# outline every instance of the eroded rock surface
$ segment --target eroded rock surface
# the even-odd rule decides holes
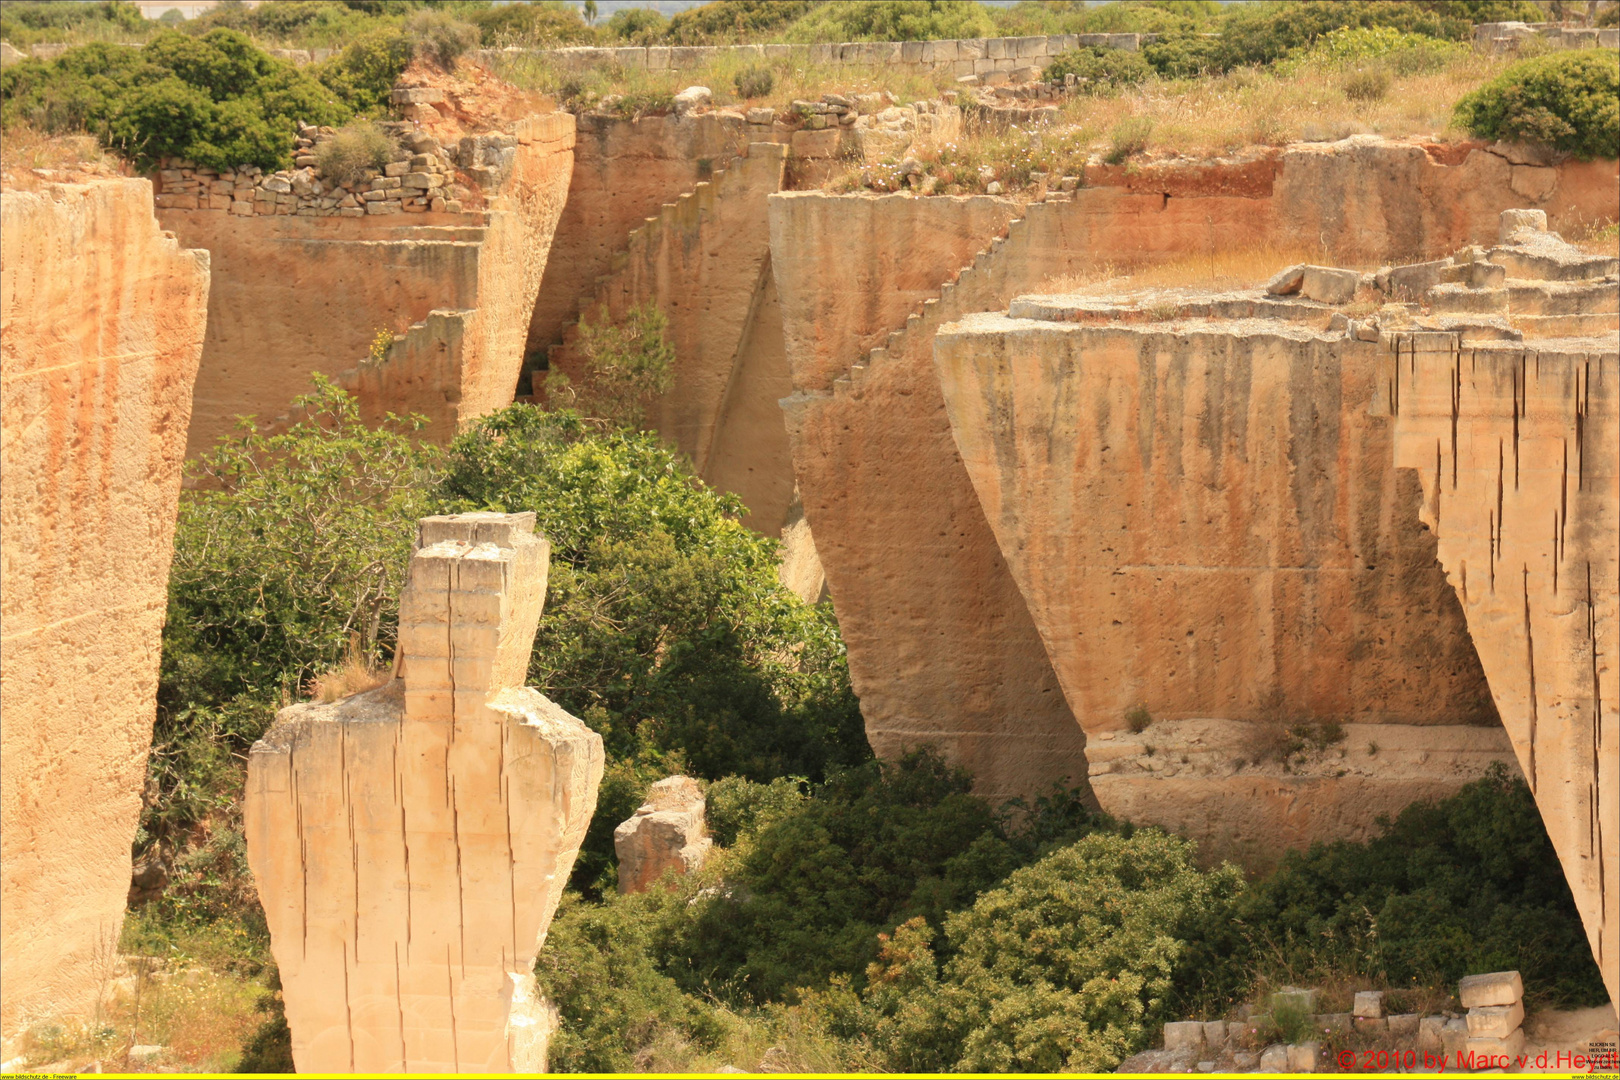
[[[423,519],[401,607],[398,676],[384,687],[331,704],[305,704],[284,709],[250,756],[246,804],[248,854],[272,934],[298,1070],[345,1072],[540,1072],[555,1015],[536,993],[532,968],[595,806],[604,757],[600,736],[523,682],[544,597],[549,544],[533,533],[534,515],[469,514]]]
[[[36,1015],[89,1012],[114,963],[130,880],[130,859],[153,724],[160,641],[186,430],[204,331],[209,285],[207,253],[187,250],[159,229],[147,180],[111,179],[0,193],[0,369],[3,373],[3,480],[0,484],[4,698],[0,711],[0,792],[0,1027],[8,1035]]]
[[[706,800],[699,782],[684,776],[675,776],[656,782],[650,789],[645,803],[628,819],[615,829],[614,837],[621,893],[642,892],[653,885],[670,869],[680,876],[699,869],[707,858],[712,843],[706,834]]]

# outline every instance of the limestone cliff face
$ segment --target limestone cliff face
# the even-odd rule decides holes
[[[782,528],[792,496],[793,474],[778,400],[791,390],[781,339],[781,319],[771,281],[767,197],[783,187],[787,147],[773,143],[752,143],[723,169],[661,208],[634,233],[578,307],[590,320],[623,319],[632,308],[650,304],[667,317],[667,342],[675,351],[673,388],[651,405],[646,424],[690,458],[698,475],[715,486],[741,496],[751,513],[745,522],[768,535]],[[577,381],[586,378],[573,327],[550,353],[551,367]]]
[[[980,314],[946,327],[934,341],[940,381],[961,458],[1089,745],[1091,783],[1103,808],[1132,820],[1178,828],[1253,866],[1266,865],[1286,845],[1365,834],[1378,815],[1462,784],[1507,750],[1460,608],[1435,560],[1434,537],[1419,523],[1417,477],[1393,469],[1390,422],[1367,414],[1379,374],[1379,346],[1298,326],[1254,321],[1094,326]],[[1293,724],[1353,725],[1310,766],[1282,768],[1269,744]],[[1128,714],[1140,705],[1156,722],[1137,738],[1127,737]]]
[[[0,193],[0,369],[3,373],[3,478],[0,482],[0,527],[3,531],[3,721],[0,813],[1,1027],[8,1034],[38,1014],[88,1012],[115,952],[129,887],[130,857],[152,728],[160,642],[186,428],[204,331],[209,286],[208,253],[187,250],[157,227],[150,183],[129,178]]]
[[[1423,518],[1438,538],[1438,556],[1459,599],[1499,711],[1569,881],[1612,1000],[1620,1000],[1620,775],[1620,604],[1620,367],[1612,329],[1605,338],[1536,340],[1532,346],[1460,347],[1453,335],[1413,334],[1395,337],[1383,373],[1382,400],[1393,414],[1396,463],[1421,478]]]
[[[325,374],[357,394],[367,421],[416,412],[429,417],[426,438],[446,442],[466,422],[510,402],[522,364],[526,327],[566,196],[572,162],[573,118],[567,114],[544,114],[515,124],[516,150],[500,187],[486,192],[486,208],[478,213],[364,217],[242,217],[201,210],[164,209],[159,220],[187,244],[208,249],[214,258],[209,323],[187,451],[198,455],[232,430],[241,414],[269,423],[286,414],[293,399],[309,390],[314,373]],[[379,363],[367,359],[379,329],[400,335]]]
[[[934,280],[971,261],[980,230],[1011,218],[1013,204],[995,199],[836,198],[807,193],[772,198],[773,265],[783,300],[784,328],[796,395],[783,401],[804,508],[849,651],[851,675],[874,750],[885,756],[930,743],[975,769],[981,792],[998,797],[1034,793],[1056,780],[1085,784],[1083,740],[955,453],[928,353],[896,355],[865,387],[863,400],[814,394],[831,384],[839,359],[881,340]]]
[[[530,351],[542,352],[562,340],[565,330],[579,318],[581,298],[592,296],[598,278],[610,272],[614,256],[625,248],[626,236],[716,171],[728,168],[762,129],[748,125],[741,115],[711,113],[681,117],[672,115],[626,119],[599,114],[582,114],[566,205],[556,230],[555,257],[550,263],[533,310],[528,339]]]
[[[978,773],[985,792],[1032,794],[1057,776],[1085,771],[1084,752],[1046,654],[956,451],[932,359],[934,335],[942,325],[976,312],[1003,310],[1016,295],[1040,291],[1053,277],[1233,248],[1326,248],[1350,259],[1387,260],[1409,254],[1438,255],[1496,236],[1498,212],[1527,200],[1516,188],[1535,183],[1538,201],[1556,221],[1585,222],[1611,215],[1620,190],[1614,163],[1570,164],[1540,173],[1479,145],[1450,150],[1357,137],[1340,144],[1296,146],[1246,162],[1169,169],[1087,169],[1088,185],[1069,197],[991,213],[992,200],[788,193],[771,198],[772,255],[795,394],[784,402],[801,493],[844,633],[870,739],[881,754],[921,741],[938,741]],[[1368,490],[1387,514],[1415,503],[1416,490],[1392,480]],[[1475,672],[1471,701],[1488,707]],[[1157,432],[1158,442],[1192,436],[1172,430]],[[1331,465],[1330,478],[1355,471],[1348,463]]]
[[[245,808],[249,858],[270,927],[298,1069],[319,1072],[542,1072],[555,1014],[538,996],[532,969],[593,811],[604,762],[601,737],[539,693],[522,685],[544,599],[549,543],[533,534],[534,514],[483,514],[423,519],[402,600],[398,676],[386,686],[333,704],[285,708],[250,756]]]

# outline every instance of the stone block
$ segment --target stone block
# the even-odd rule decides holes
[[[646,67],[650,70],[667,70],[670,66],[670,47],[651,46],[646,49]]]
[[[924,61],[935,64],[952,63],[960,59],[959,43],[953,39],[926,42],[927,47],[924,51]]]
[[[840,142],[840,133],[837,128],[823,130],[801,130],[793,133],[790,144],[792,156],[805,159],[832,158],[837,156]]]
[[[231,202],[229,206],[230,213],[240,216],[251,216],[255,213],[252,201],[240,199]]]
[[[989,59],[1001,59],[1009,56],[1010,39],[1002,38],[986,38],[984,56]]]
[[[207,198],[207,208],[214,210],[228,210],[233,200],[231,194],[210,194]]]
[[[1464,1065],[1475,1069],[1496,1068],[1510,1068],[1524,1049],[1525,1039],[1523,1031],[1516,1028],[1508,1036],[1501,1038],[1488,1038],[1470,1037],[1465,1040],[1463,1050],[1465,1057]]]
[[[1351,301],[1360,282],[1360,274],[1355,271],[1321,266],[1306,266],[1300,288],[1300,296],[1326,304],[1344,304]]]
[[[1530,165],[1514,165],[1510,173],[1510,187],[1517,194],[1534,202],[1545,202],[1556,192],[1559,181],[1559,174],[1557,169],[1550,167]]]
[[[648,66],[648,49],[639,47],[618,47],[613,50],[614,62],[625,68],[644,68]]]
[[[1442,1030],[1446,1022],[1446,1018],[1442,1016],[1425,1016],[1420,1019],[1417,1026],[1417,1048],[1426,1052],[1436,1052],[1442,1050]]]
[[[1505,1038],[1520,1027],[1524,1018],[1522,1002],[1517,1001],[1509,1005],[1496,1005],[1471,1008],[1465,1016],[1470,1038]]]
[[[1167,1022],[1164,1026],[1164,1046],[1166,1050],[1187,1049],[1195,1052],[1201,1052],[1205,1044],[1204,1023],[1193,1021]]]
[[[1287,1048],[1288,1054],[1288,1071],[1295,1073],[1312,1073],[1316,1070],[1320,1053],[1320,1044],[1314,1041],[1306,1043],[1291,1045]]]
[[[1381,1017],[1354,1017],[1352,1021],[1353,1029],[1358,1033],[1375,1036],[1387,1035],[1388,1029],[1387,1019]]]
[[[1462,1053],[1468,1040],[1467,1022],[1461,1018],[1445,1019],[1440,1031],[1441,1051],[1449,1057]]]
[[[1525,230],[1536,232],[1547,232],[1547,216],[1545,211],[1529,209],[1510,209],[1502,212],[1499,219],[1499,242],[1509,243],[1516,233]]]
[[[705,799],[701,785],[688,777],[674,776],[653,784],[644,803],[632,817],[619,825],[614,834],[619,876],[618,887],[622,894],[643,892],[670,871],[681,876],[699,869],[706,859],[712,843],[706,834]]]
[[[900,63],[916,64],[923,62],[925,47],[930,43],[922,41],[908,41],[900,43]]]
[[[426,190],[442,186],[444,182],[443,175],[432,173],[411,173],[402,178],[402,184],[403,188]]]
[[[1290,1054],[1287,1045],[1275,1044],[1265,1048],[1259,1056],[1258,1071],[1265,1073],[1281,1073],[1289,1071]]]
[[[773,108],[750,108],[746,114],[746,121],[751,125],[769,126],[774,122],[776,114]]]
[[[272,175],[264,179],[261,185],[265,190],[279,194],[291,193],[292,189],[291,181],[282,175]]]
[[[1226,1021],[1211,1021],[1203,1024],[1204,1044],[1211,1050],[1218,1050],[1226,1045],[1228,1030]]]
[[[385,165],[383,171],[384,177],[403,177],[413,170],[410,161],[400,161],[398,162],[390,162]]]
[[[1418,1036],[1419,1030],[1420,1015],[1415,1013],[1389,1015],[1388,1019],[1389,1034],[1394,1038],[1405,1040],[1411,1040]]]
[[[1518,970],[1467,976],[1459,981],[1459,998],[1464,1008],[1470,1009],[1487,1006],[1510,1005],[1522,1000],[1523,994],[1522,980]]]
[[[1266,284],[1265,291],[1270,295],[1293,295],[1299,292],[1304,280],[1305,265],[1300,264],[1285,268],[1273,276]]]
[[[390,96],[391,103],[397,105],[411,105],[439,103],[445,101],[445,96],[442,90],[429,87],[419,87],[415,88],[397,88],[391,91]]]
[[[1352,1016],[1359,1018],[1379,1018],[1384,1016],[1384,991],[1357,991],[1354,997]]]
[[[696,109],[707,107],[712,101],[712,93],[707,87],[699,86],[690,86],[675,95],[673,104],[675,113],[678,117],[686,115]]]

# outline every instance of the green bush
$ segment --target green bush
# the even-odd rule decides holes
[[[395,26],[370,31],[355,39],[336,56],[312,69],[319,80],[357,115],[379,118],[387,113],[392,87],[413,58],[413,44],[409,37]]]
[[[998,33],[1005,36],[1046,35],[1064,33],[1183,33],[1211,28],[1211,21],[1222,12],[1217,0],[1118,0],[1104,4],[1090,5],[1074,0],[1021,0],[1010,7],[997,9],[993,13]]]
[[[976,0],[839,0],[813,9],[786,29],[782,35],[787,41],[802,42],[903,41],[995,37],[996,28],[987,8]]]
[[[1105,820],[1086,812],[1073,791],[1053,795],[1013,820],[970,792],[971,778],[930,752],[915,752],[891,762],[874,762],[832,774],[805,799],[794,799],[789,789],[751,793],[758,806],[751,828],[727,819],[740,836],[724,894],[708,897],[674,949],[681,980],[693,991],[716,992],[745,1001],[781,1000],[794,988],[813,987],[837,975],[860,982],[866,965],[876,957],[877,934],[916,916],[936,925],[1043,847],[1102,826]],[[725,789],[717,784],[722,817],[729,812]]]
[[[491,47],[519,46],[544,48],[580,44],[594,40],[594,32],[573,5],[554,2],[508,4],[471,14],[468,19],[479,29],[482,44]]]
[[[315,153],[318,168],[322,176],[338,183],[345,184],[361,179],[369,169],[380,173],[388,162],[392,161],[397,149],[393,139],[373,123],[359,122],[347,126],[319,143]]]
[[[1077,77],[1077,91],[1086,94],[1106,94],[1139,84],[1155,74],[1154,69],[1142,53],[1134,51],[1083,46],[1061,53],[1044,71],[1043,78],[1047,80],[1062,79],[1071,74]]]
[[[127,0],[99,0],[83,3],[12,1],[0,6],[0,38],[21,49],[39,43],[94,39],[126,42],[145,38],[154,29],[137,6]]]
[[[147,167],[163,156],[188,158],[203,166],[224,170],[248,163],[271,169],[288,166],[298,123],[340,124],[352,114],[325,86],[285,62],[273,59],[236,31],[217,29],[197,38],[175,31],[159,32],[143,50],[97,43],[73,49],[52,62],[24,61],[0,74],[0,110],[6,123],[24,121],[51,134],[87,130],[108,147]]]
[[[625,8],[615,12],[609,19],[605,27],[606,34],[614,40],[634,42],[638,44],[653,44],[663,35],[669,23],[659,12],[644,8]]]
[[[1620,157],[1620,68],[1613,50],[1598,49],[1560,52],[1518,62],[1490,82],[1463,97],[1456,107],[1454,121],[1477,137],[1538,143],[1584,160]]]
[[[747,41],[777,31],[822,5],[820,0],[715,0],[675,14],[670,21],[664,37],[672,44],[691,45]]]
[[[1094,833],[1018,871],[946,921],[941,965],[929,945],[934,932],[919,919],[897,930],[870,971],[865,1004],[877,1017],[870,1023],[875,1043],[888,1053],[891,1067],[904,1071],[1014,1072],[1107,1071],[1150,1041],[1155,1025],[1170,1018],[1174,977],[1187,956],[1189,940],[1226,911],[1243,887],[1242,873],[1228,864],[1205,874],[1194,865],[1195,845],[1153,829],[1126,836]]]
[[[1224,70],[1225,61],[1219,38],[1191,32],[1167,33],[1157,40],[1144,45],[1141,51],[1142,56],[1157,74],[1166,79],[1184,79],[1216,74]]]
[[[1346,73],[1341,82],[1342,89],[1347,99],[1356,102],[1369,103],[1383,99],[1387,94],[1393,82],[1394,76],[1388,66],[1381,64],[1374,64]]]
[[[1471,972],[1516,969],[1523,973],[1527,996],[1539,1004],[1570,1006],[1601,1003],[1606,996],[1566,880],[1528,787],[1499,767],[1442,802],[1412,804],[1367,843],[1334,842],[1287,854],[1276,872],[1256,883],[1231,914],[1199,935],[1200,961],[1187,968],[1187,1000],[1225,1003],[1242,997],[1252,972],[1268,969],[1284,981],[1307,980],[1320,973],[1351,973],[1394,986],[1448,984]]]
[[[1287,74],[1303,69],[1368,70],[1381,66],[1396,75],[1405,76],[1433,73],[1456,61],[1473,55],[1471,47],[1466,44],[1379,26],[1369,27],[1346,27],[1324,34],[1310,48],[1291,55],[1281,66]]]
[[[1224,18],[1220,24],[1223,67],[1271,63],[1296,50],[1306,49],[1331,31],[1347,27],[1379,27],[1461,42],[1471,37],[1472,25],[1467,18],[1451,13],[1449,9],[1398,0],[1289,0],[1243,5]]]
[[[625,428],[641,427],[646,409],[652,399],[668,392],[673,384],[674,349],[667,342],[667,320],[661,309],[651,303],[631,309],[623,319],[611,319],[602,311],[581,316],[576,344],[585,368],[579,386],[575,386],[560,372],[551,372],[547,380],[548,398],[572,398],[572,403],[587,414]]]
[[[414,56],[427,58],[442,69],[450,70],[459,57],[480,42],[480,28],[456,19],[441,11],[425,10],[412,15],[404,24],[404,33],[412,42]]]

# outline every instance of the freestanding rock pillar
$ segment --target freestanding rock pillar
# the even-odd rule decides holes
[[[646,891],[671,868],[680,876],[699,869],[707,859],[712,843],[706,832],[706,800],[702,786],[687,776],[675,776],[653,783],[645,802],[632,817],[619,825],[614,834],[619,873],[619,891],[626,894]]]
[[[593,811],[604,759],[600,736],[533,689],[522,685],[543,601],[550,544],[533,534],[534,515],[485,513],[423,519],[402,602],[396,677],[383,687],[331,704],[302,704],[285,709],[251,754],[246,799],[248,854],[268,919],[283,986],[295,1062],[301,1072],[542,1072],[551,1014],[535,991],[532,968]]]

